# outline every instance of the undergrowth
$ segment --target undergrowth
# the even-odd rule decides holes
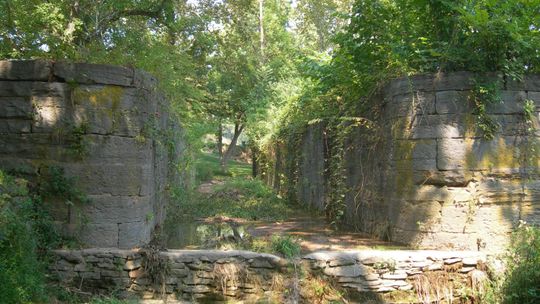
[[[52,167],[43,168],[34,184],[23,178],[8,174],[0,169],[0,303],[49,303],[53,299],[63,296],[47,286],[46,274],[46,267],[49,257],[49,250],[61,247],[73,241],[61,237],[54,223],[53,219],[45,207],[45,199],[52,197],[62,200],[67,204],[86,201],[86,197],[75,187],[72,180],[64,176],[64,172],[60,168]],[[69,303],[74,303],[70,299]]]
[[[286,201],[277,195],[260,180],[251,180],[239,178],[231,178],[222,185],[216,185],[211,193],[200,193],[196,191],[187,191],[180,189],[173,193],[173,199],[168,210],[169,214],[168,221],[176,221],[177,219],[190,220],[215,216],[222,216],[246,219],[249,220],[283,220],[290,216],[294,211],[287,203]]]
[[[493,303],[514,304],[527,304],[540,303],[540,228],[535,226],[521,225],[512,236],[511,244],[505,256],[506,270],[502,277],[502,281],[494,292],[497,296],[489,302]]]
[[[4,303],[27,303],[35,301],[43,301],[46,297],[45,286],[44,263],[38,259],[38,249],[45,245],[38,242],[42,239],[38,236],[37,225],[32,223],[37,220],[44,220],[37,204],[30,196],[26,180],[13,178],[0,170],[0,283],[0,297]]]

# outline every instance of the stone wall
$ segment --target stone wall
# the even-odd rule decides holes
[[[384,238],[421,247],[438,249],[499,250],[507,243],[509,234],[520,220],[540,224],[540,75],[527,76],[522,83],[505,81],[500,92],[502,103],[487,104],[487,113],[499,126],[494,139],[489,140],[484,138],[469,97],[474,87],[474,74],[462,72],[458,73],[418,76],[391,81],[370,101],[374,108],[367,117],[375,122],[376,128],[356,128],[346,140],[345,148],[345,221],[348,225]],[[325,196],[328,180],[320,169],[325,167],[325,160],[317,147],[328,145],[323,136],[325,129],[319,125],[312,125],[307,128],[303,141],[302,157],[297,170],[302,177],[298,183],[298,200],[306,205],[322,207],[321,202],[329,199]],[[532,128],[524,120],[524,100],[532,100],[535,106]],[[296,147],[285,148],[284,156],[296,153]],[[313,188],[318,194],[312,197]]]
[[[465,290],[470,290],[472,277],[478,280],[488,279],[485,255],[477,252],[395,251],[381,251],[315,252],[293,262],[268,254],[244,251],[176,250],[157,252],[151,257],[143,251],[101,248],[72,251],[54,250],[55,261],[50,267],[50,272],[60,283],[95,293],[107,294],[112,292],[123,297],[131,297],[151,299],[164,298],[171,300],[184,300],[196,302],[212,302],[234,300],[242,300],[252,303],[265,299],[273,303],[294,302],[290,297],[296,293],[300,303],[309,303],[315,299],[307,298],[320,278],[338,290],[347,291],[347,297],[354,300],[355,293],[369,293],[385,302],[385,293],[396,299],[391,293],[400,291],[400,299],[417,299],[417,290],[430,293],[433,299],[440,299],[449,295],[436,293],[446,290],[457,298]],[[160,275],[151,275],[152,269]]]
[[[327,280],[332,280],[344,288],[360,292],[367,292],[382,293],[398,291],[417,291],[421,288],[417,285],[423,280],[434,281],[430,277],[446,278],[447,282],[441,283],[441,287],[459,289],[467,285],[468,278],[472,276],[487,278],[486,256],[477,252],[423,251],[368,251],[330,252],[318,252],[310,254],[303,258],[309,262],[312,271],[319,273]]]
[[[274,255],[241,251],[221,251],[175,250],[158,252],[150,259],[146,253],[135,250],[124,250],[99,248],[73,251],[61,250],[54,251],[56,260],[50,267],[50,271],[61,283],[73,286],[96,294],[108,294],[114,291],[122,297],[134,296],[148,299],[163,298],[193,301],[222,301],[241,298],[248,299],[263,297],[271,297],[273,289],[281,288],[281,277],[288,262]],[[160,275],[153,275],[149,269],[156,269]],[[149,263],[149,261],[160,261],[161,265]]]
[[[89,203],[67,202],[65,198],[48,197],[45,202],[64,233],[76,236],[87,246],[115,247],[128,248],[144,244],[149,240],[154,226],[163,220],[167,185],[174,182],[174,173],[169,171],[169,162],[174,162],[180,153],[180,145],[178,140],[171,149],[160,135],[165,132],[177,134],[179,139],[180,129],[168,115],[168,102],[156,89],[156,80],[144,72],[126,67],[32,60],[28,61],[0,61],[0,165],[2,169],[22,174],[32,180],[43,178],[50,168],[62,168],[68,178],[74,178],[76,188],[89,198]]]

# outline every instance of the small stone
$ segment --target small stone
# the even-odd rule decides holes
[[[447,265],[451,265],[462,261],[462,259],[460,258],[450,258],[452,259],[448,259],[444,260],[444,264]]]
[[[184,292],[197,294],[198,292],[199,294],[208,293],[212,291],[212,290],[209,286],[203,285],[194,285],[196,286],[184,287],[183,290]]]
[[[329,261],[329,266],[331,267],[344,266],[353,265],[357,262],[354,259],[350,258],[340,258],[333,260]]]
[[[399,289],[400,290],[404,291],[408,291],[413,289],[413,286],[410,284],[408,284],[404,286],[400,286]]]
[[[466,266],[476,266],[478,262],[478,258],[472,258],[468,257],[470,258],[463,258],[463,264]]]
[[[138,278],[142,277],[145,273],[144,270],[139,268],[139,269],[134,270],[130,271],[129,272],[129,277],[132,278]]]
[[[107,277],[111,277],[115,278],[117,277],[121,277],[121,273],[119,271],[105,270],[101,270],[101,276]]]
[[[141,260],[137,259],[139,260],[128,260],[125,264],[123,268],[123,269],[128,271],[131,270],[137,269],[141,267]]]
[[[407,270],[407,274],[410,276],[417,275],[417,274],[421,274],[423,273],[420,269],[416,268],[412,269]]]
[[[178,278],[174,277],[169,277],[165,279],[165,284],[171,285],[179,283],[178,282]]]
[[[365,265],[372,265],[376,263],[382,262],[383,260],[382,258],[376,257],[371,257],[364,259],[360,262]]]
[[[80,264],[75,265],[74,270],[80,272],[85,271],[86,269],[86,264],[82,263]]]
[[[380,286],[383,282],[382,280],[375,280],[373,281],[365,281],[362,283],[364,286],[371,287],[376,287]]]
[[[344,284],[342,286],[347,288],[351,288],[354,289],[359,292],[366,292],[370,290],[361,285],[355,284]]]
[[[101,278],[100,273],[96,272],[80,272],[79,275],[80,278],[85,279],[92,279],[99,280]]]
[[[383,293],[394,291],[396,290],[395,288],[387,286],[382,286],[384,287],[379,287],[376,291],[376,292]]]
[[[311,268],[314,269],[321,269],[326,267],[327,265],[326,261],[315,261],[311,263]]]
[[[357,265],[349,265],[351,266],[346,266],[330,267],[326,268],[323,270],[324,274],[329,275],[327,276],[342,277],[357,277],[365,274],[365,270],[359,266]]]
[[[382,275],[383,280],[384,279],[395,280],[404,280],[408,277],[406,273],[396,273],[392,274],[390,273],[386,273]]]
[[[460,273],[467,273],[475,269],[475,267],[471,267],[473,266],[469,267],[464,267],[459,270]]]
[[[185,269],[171,269],[171,274],[175,276],[180,278],[187,277],[189,272],[189,270]]]
[[[386,286],[399,287],[408,285],[409,284],[405,281],[401,280],[383,280],[382,283],[383,286]]]
[[[379,274],[373,273],[369,273],[364,276],[364,279],[367,281],[374,281],[379,279]]]
[[[251,262],[250,267],[255,268],[260,268],[273,269],[274,267],[268,260],[264,259],[255,259]]]
[[[197,272],[197,277],[201,278],[212,279],[214,278],[213,272],[210,272],[201,271]]]
[[[433,264],[428,266],[424,268],[424,270],[431,271],[441,270],[443,266],[441,263],[435,263]]]
[[[415,262],[411,264],[411,267],[416,268],[423,268],[428,266],[432,264],[431,262],[423,261],[421,262]]]

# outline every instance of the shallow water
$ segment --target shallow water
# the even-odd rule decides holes
[[[213,241],[220,239],[233,239],[235,238],[233,226],[228,223],[208,223],[200,221],[194,221],[190,222],[178,223],[174,227],[167,230],[166,247],[172,249],[196,249],[209,247]],[[240,224],[234,224],[236,230],[240,237],[243,238],[247,235],[247,226]]]

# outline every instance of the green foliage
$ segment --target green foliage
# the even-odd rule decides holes
[[[42,198],[59,198],[64,200],[66,204],[71,205],[75,203],[86,203],[88,200],[87,196],[76,187],[73,178],[69,178],[65,176],[65,173],[63,168],[55,166],[45,166],[40,169],[38,181],[37,191]]]
[[[45,302],[50,295],[45,285],[45,270],[48,250],[58,248],[68,241],[62,239],[56,229],[52,218],[46,210],[43,202],[50,198],[65,200],[66,204],[85,202],[87,198],[74,185],[73,180],[65,177],[62,169],[57,167],[42,167],[36,183],[31,184],[27,180],[9,175],[0,170],[0,270],[0,298],[8,303],[22,303]]]
[[[33,200],[28,191],[26,181],[22,179],[16,179],[0,171],[0,283],[0,298],[7,303],[29,303],[35,301],[43,301],[45,297],[45,286],[44,265],[38,259],[38,249],[48,246],[42,242],[43,238],[39,236],[41,225],[50,218],[42,211],[37,201]]]
[[[492,281],[487,292],[483,295],[482,300],[487,303],[499,304],[531,304],[540,302],[540,228],[521,223],[517,230],[513,232],[510,246],[503,257],[503,260],[506,266],[503,273],[499,273]]]
[[[242,178],[235,178],[225,181],[224,185],[216,186],[211,193],[199,193],[196,191],[187,191],[180,189],[174,192],[173,201],[169,207],[168,214],[170,215],[167,220],[173,222],[180,219],[186,220],[216,216],[222,216],[247,219],[250,220],[281,220],[285,219],[293,213],[293,209],[288,205],[286,201],[278,196],[267,186],[261,180],[249,180]]]
[[[474,87],[469,98],[474,108],[474,113],[477,117],[477,124],[484,138],[490,140],[494,138],[497,132],[500,127],[496,121],[488,115],[487,110],[490,105],[503,102],[500,96],[500,91],[498,82],[493,82],[483,83],[476,80]]]
[[[120,300],[115,298],[109,297],[101,297],[99,298],[95,298],[90,301],[89,304],[134,304],[138,302],[139,301],[131,300]]]
[[[505,279],[502,288],[503,303],[508,304],[516,303],[527,304],[538,303],[540,300],[540,229],[534,226],[522,225],[513,235],[511,245],[507,257],[507,268]]]
[[[73,155],[74,156],[79,159],[83,159],[87,155],[88,151],[88,143],[83,136],[88,133],[88,126],[86,123],[82,123],[79,125],[74,127],[68,135],[67,140],[69,143],[69,148]]]
[[[271,237],[271,246],[274,252],[281,254],[285,257],[289,259],[297,257],[300,255],[301,248],[299,240],[289,235],[285,235],[281,236],[280,235],[276,235]]]
[[[200,153],[195,163],[196,179],[198,183],[209,181],[215,178],[219,179],[223,177],[246,177],[250,176],[251,172],[251,167],[249,164],[237,161],[230,161],[226,171],[224,171],[220,164],[220,160],[218,155],[209,153]]]

